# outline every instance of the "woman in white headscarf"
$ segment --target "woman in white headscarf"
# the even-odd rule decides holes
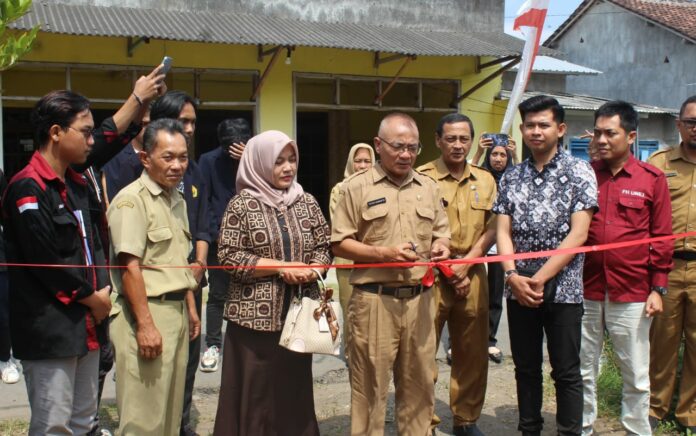
[[[333,214],[340,196],[340,189],[344,181],[356,173],[371,168],[375,162],[375,156],[373,148],[369,144],[363,143],[357,143],[351,147],[346,164],[344,172],[344,180],[336,184],[331,191],[329,209],[330,216],[333,222]],[[339,300],[345,317],[347,316],[348,310],[348,302],[352,293],[352,287],[349,282],[349,277],[351,273],[352,269],[344,268],[336,268],[339,290]],[[351,265],[353,261],[337,257],[333,260],[336,265]],[[343,343],[347,344],[349,332],[347,321],[343,330]]]
[[[292,435],[313,436],[319,434],[314,408],[312,370],[312,354],[291,352],[278,344],[291,299],[300,286],[310,297],[318,298],[317,273],[324,273],[325,269],[318,266],[331,264],[330,229],[315,198],[304,191],[297,181],[299,155],[296,143],[281,131],[266,131],[249,140],[240,161],[236,182],[237,194],[228,205],[221,224],[218,255],[221,266],[244,268],[227,270],[232,275],[223,317],[228,320],[223,353],[222,379],[214,434],[227,436],[246,435]],[[288,269],[288,265],[306,267]]]

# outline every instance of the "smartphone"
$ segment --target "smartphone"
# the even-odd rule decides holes
[[[158,73],[167,75],[171,67],[173,60],[172,58],[168,56],[164,56],[164,57],[161,63],[163,65],[161,69],[160,69]]]
[[[492,146],[506,146],[509,144],[508,135],[506,134],[500,133],[497,133],[493,134],[485,134],[481,136],[486,139],[491,138],[493,141]]]

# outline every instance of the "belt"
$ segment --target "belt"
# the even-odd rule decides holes
[[[152,297],[148,297],[149,300],[170,301],[181,301],[185,300],[186,296],[186,291],[179,291],[175,292],[170,292],[163,294],[159,296]]]
[[[368,284],[364,285],[355,285],[361,290],[380,295],[386,295],[401,299],[410,298],[416,296],[429,290],[431,288],[426,287],[421,284],[413,286],[395,287],[388,287],[376,284]]]
[[[692,261],[696,260],[696,252],[690,251],[675,251],[673,255],[674,258],[688,261]]]

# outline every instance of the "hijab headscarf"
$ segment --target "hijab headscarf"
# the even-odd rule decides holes
[[[375,163],[375,154],[373,148],[369,144],[365,143],[357,143],[351,147],[346,164],[344,174],[344,178],[347,178],[356,172],[353,167],[353,161],[358,150],[362,149],[366,149],[369,151],[373,166]]]
[[[489,148],[486,152],[483,167],[489,171],[493,176],[497,185],[499,182],[503,175],[512,165],[512,156],[510,150],[505,147],[500,145],[496,145]],[[505,151],[507,156],[507,161],[506,165],[504,169],[500,171],[496,170],[491,166],[490,162],[490,158],[493,151],[498,147],[502,147]]]
[[[298,184],[296,175],[289,189],[279,190],[272,185],[273,175],[276,160],[285,146],[290,144],[294,150],[299,168],[299,154],[297,144],[283,132],[271,130],[256,135],[249,140],[241,157],[236,179],[236,189],[238,193],[246,189],[251,195],[263,203],[277,209],[283,210],[295,202],[304,193],[303,188]]]

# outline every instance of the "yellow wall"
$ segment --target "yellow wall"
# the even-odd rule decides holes
[[[257,60],[257,46],[232,45],[154,40],[148,44],[142,43],[134,50],[133,57],[127,57],[127,38],[90,37],[40,33],[32,52],[25,57],[24,61],[145,66],[155,66],[165,54],[174,58],[174,67],[235,69],[263,71],[272,57],[267,55],[260,64]],[[375,69],[373,64],[374,54],[366,51],[300,47],[292,52],[292,64],[286,66],[284,50],[268,77],[260,94],[258,115],[260,130],[275,129],[286,131],[292,135],[296,134],[293,108],[293,72],[306,72],[371,76],[393,76],[402,65],[403,61],[388,62]],[[490,73],[492,68],[475,75],[473,57],[432,57],[420,56],[405,69],[403,77],[449,79],[460,80],[462,92],[466,90]],[[504,109],[492,102],[500,87],[500,80],[495,80],[462,102],[462,111],[473,118],[477,132],[498,131]],[[46,87],[54,87],[65,82],[58,72],[51,76],[51,80],[40,81],[34,76],[27,76],[20,66],[3,74],[4,90],[5,95],[42,95],[36,92],[36,84],[41,83]],[[103,98],[124,98],[122,82],[129,80],[126,76],[112,78],[120,83],[85,90],[103,93]],[[170,87],[190,88],[191,84],[178,81],[175,74],[170,80]],[[13,102],[6,106],[19,105]]]

